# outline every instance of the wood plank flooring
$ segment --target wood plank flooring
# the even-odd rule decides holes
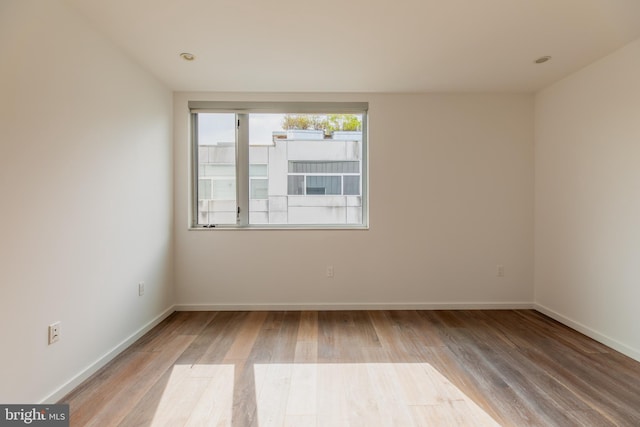
[[[61,401],[70,404],[71,426],[305,426],[640,426],[640,364],[530,309],[493,311],[176,312]]]

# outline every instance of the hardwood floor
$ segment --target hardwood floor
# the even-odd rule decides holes
[[[61,401],[70,404],[72,426],[212,425],[217,426],[494,426],[640,426],[640,364],[530,309],[497,311],[341,311],[319,312],[176,312]]]

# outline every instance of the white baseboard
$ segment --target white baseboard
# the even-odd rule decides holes
[[[261,303],[247,304],[177,304],[170,307],[131,335],[55,391],[43,399],[40,403],[55,403],[112,360],[128,347],[175,311],[291,311],[314,310],[330,311],[345,310],[483,310],[534,309],[633,359],[640,361],[640,351],[624,344],[582,324],[558,313],[540,304],[527,302],[492,302],[466,303],[450,302],[448,303],[287,303],[265,304]]]
[[[536,303],[534,305],[534,309],[583,334],[635,360],[640,362],[640,350],[628,346],[593,329],[585,325],[552,310],[542,305]]]
[[[320,310],[332,311],[343,310],[467,310],[482,309],[486,310],[493,309],[532,309],[534,304],[526,302],[483,302],[479,303],[288,303],[264,304],[260,303],[248,304],[177,304],[171,306],[87,367],[53,392],[42,399],[39,403],[56,403],[75,388],[139,339],[175,311],[287,311]]]
[[[40,402],[41,404],[57,402],[88,378],[112,360],[119,354],[127,348],[174,312],[176,311],[173,305],[164,311],[127,338],[117,345],[104,355],[90,365],[55,391],[46,397]]]
[[[247,304],[175,304],[175,311],[300,311],[304,310],[325,311],[350,310],[473,310],[510,309],[534,309],[533,303],[527,302],[496,302],[462,303],[451,302],[449,303],[281,303],[265,304],[261,303]]]

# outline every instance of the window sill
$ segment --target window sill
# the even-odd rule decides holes
[[[209,227],[189,227],[187,231],[218,231],[222,230],[227,231],[298,231],[302,230],[307,231],[369,231],[369,225],[353,226],[339,226],[335,225],[319,226],[313,226],[301,225],[297,226],[291,225],[285,226],[281,225],[267,226],[259,226],[261,225],[242,227],[238,227],[226,225],[219,225],[221,226]]]

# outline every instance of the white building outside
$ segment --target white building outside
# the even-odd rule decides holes
[[[336,131],[328,136],[321,130],[290,130],[286,131],[274,131],[270,145],[249,144],[250,181],[249,224],[361,224],[363,212],[362,205],[362,132]],[[198,224],[236,224],[235,147],[233,143],[218,143],[207,145],[199,145]]]

